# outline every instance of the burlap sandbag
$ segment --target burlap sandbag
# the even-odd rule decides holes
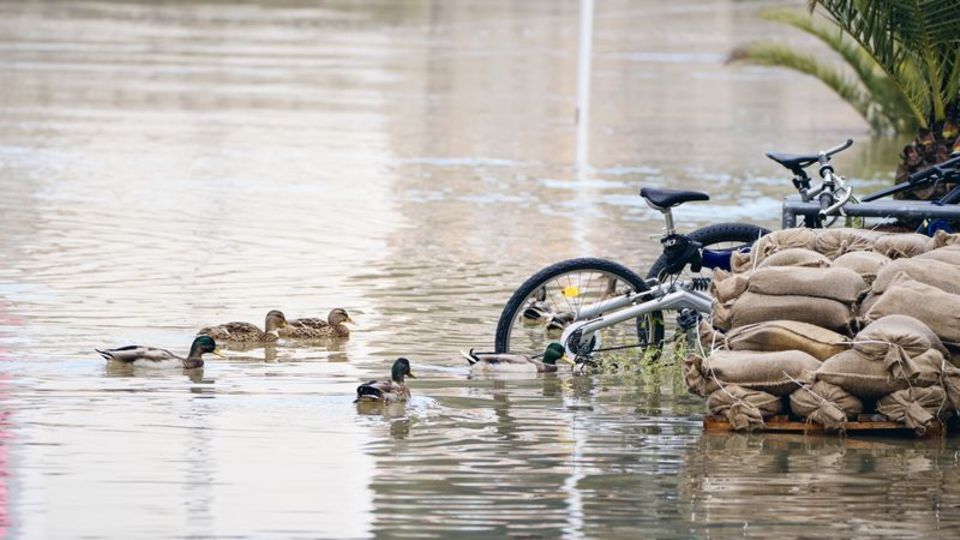
[[[730,261],[731,269],[732,273],[739,273],[748,272],[753,270],[753,258],[752,251],[738,251],[732,253]]]
[[[853,348],[865,356],[873,360],[882,361],[892,355],[910,358],[917,356],[931,349],[935,349],[944,355],[948,353],[942,342],[930,328],[918,319],[904,315],[895,314],[883,317],[867,325],[853,338]]]
[[[725,336],[725,345],[732,350],[766,351],[770,352],[792,350],[798,350],[806,353],[821,361],[825,360],[848,348],[848,338],[833,331],[804,322],[785,320],[773,320],[739,327],[732,330]]]
[[[840,256],[833,261],[833,267],[839,267],[846,268],[859,274],[868,285],[872,284],[881,268],[892,260],[881,254],[868,251],[858,251],[856,252],[850,252]]]
[[[792,412],[799,417],[822,424],[828,429],[841,429],[848,419],[854,419],[863,412],[863,404],[860,399],[838,386],[824,381],[817,381],[811,385],[806,385],[796,390],[790,394],[790,407]]]
[[[912,257],[926,252],[933,248],[931,238],[921,234],[915,233],[899,233],[886,235],[879,238],[873,243],[873,251],[883,254],[893,259]]]
[[[893,378],[908,381],[911,386],[924,387],[940,384],[944,366],[949,365],[943,354],[933,348],[911,358],[900,357],[884,363]]]
[[[733,273],[727,272],[721,269],[715,269],[709,287],[709,291],[712,297],[719,302],[726,305],[740,297],[747,289],[750,273]]]
[[[723,349],[727,349],[726,338],[724,334],[716,330],[710,322],[706,319],[701,319],[698,325],[698,336],[700,345],[704,353],[708,354],[714,350]]]
[[[945,392],[950,403],[950,410],[956,411],[960,411],[960,369],[948,361],[942,366],[940,386],[944,388]]]
[[[708,409],[711,415],[726,417],[732,428],[737,431],[754,431],[764,427],[763,418],[775,415],[781,412],[783,407],[781,398],[762,391],[748,389],[740,386],[730,384],[710,394],[707,400]]]
[[[752,390],[759,390],[776,395],[787,395],[797,387],[796,380],[808,383],[811,374],[820,367],[820,361],[804,352],[795,350],[772,352],[737,351],[715,351],[708,357],[702,360],[699,366],[702,382],[693,375],[687,377],[688,389],[692,386],[702,388],[702,394],[708,394],[717,390],[723,384],[736,384]],[[701,393],[692,389],[692,393]]]
[[[944,390],[939,385],[922,388],[909,388],[892,393],[878,400],[877,405],[877,412],[886,416],[889,420],[903,424],[907,427],[915,430],[918,434],[922,434],[936,422],[939,416],[947,410],[948,404]]]
[[[793,320],[812,324],[847,334],[849,330],[853,314],[849,305],[829,299],[803,296],[776,296],[759,294],[747,291],[730,308],[714,303],[714,325],[723,330],[773,320]]]
[[[829,382],[840,387],[861,399],[868,398],[877,398],[908,387],[907,381],[900,379],[895,379],[886,368],[883,363],[872,360],[853,350],[848,350],[840,353],[826,360],[815,373],[816,380]]]
[[[830,299],[847,304],[853,304],[868,288],[863,279],[854,271],[844,268],[771,267],[756,270],[749,277],[748,291],[759,294],[782,296],[791,295]]]
[[[875,241],[887,233],[879,232],[865,229],[845,228],[837,228],[835,229],[821,229],[817,231],[814,249],[832,260],[850,252],[865,251],[871,250]]]
[[[931,247],[933,250],[947,246],[960,246],[960,233],[948,233],[942,230],[937,230],[934,235],[931,242]]]
[[[720,387],[717,385],[713,385],[704,375],[702,366],[703,358],[699,353],[689,353],[684,357],[683,364],[683,371],[684,381],[688,391],[692,394],[705,398],[713,391]]]
[[[912,258],[914,260],[935,260],[956,266],[960,266],[960,245],[948,245],[948,246],[935,249],[932,250]]]
[[[831,266],[831,261],[825,256],[810,249],[798,248],[790,248],[775,253],[766,258],[756,266],[757,268],[776,267],[798,267],[825,268]]]
[[[792,228],[775,231],[757,240],[754,244],[751,251],[752,255],[752,261],[755,266],[762,262],[767,258],[777,252],[793,248],[814,249],[814,244],[816,240],[816,234],[812,229],[804,228]]]
[[[902,273],[914,280],[937,288],[952,294],[960,294],[960,267],[947,263],[935,260],[923,259],[897,259],[881,269],[872,285],[872,293],[883,293],[898,274]]]
[[[865,315],[871,308],[880,298],[881,295],[870,292],[861,300],[859,304],[855,306],[856,310],[859,315]],[[869,321],[865,320],[859,321],[863,324],[869,323]]]
[[[905,275],[894,279],[877,301],[872,304],[864,315],[866,320],[874,321],[888,315],[901,314],[913,317],[923,322],[944,342],[953,343],[960,343],[960,295],[951,294],[929,285],[910,280]]]

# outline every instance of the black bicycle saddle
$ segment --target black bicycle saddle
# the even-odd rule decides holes
[[[795,174],[800,175],[803,169],[819,161],[819,155],[797,155],[775,152],[767,152],[766,156],[780,164]]]
[[[653,188],[646,187],[641,189],[640,195],[648,201],[655,208],[662,210],[690,201],[704,201],[709,200],[709,195],[702,192],[667,189]]]

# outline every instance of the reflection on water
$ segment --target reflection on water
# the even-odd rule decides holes
[[[20,537],[327,537],[492,535],[676,537],[755,534],[908,536],[957,535],[957,443],[764,437],[706,437],[698,427],[702,402],[685,394],[671,368],[630,378],[545,376],[523,379],[471,378],[456,350],[489,347],[500,307],[523,279],[548,262],[579,255],[609,256],[641,271],[652,262],[660,219],[635,194],[643,184],[708,190],[713,200],[677,211],[681,227],[741,218],[771,226],[789,179],[761,154],[766,150],[803,151],[826,147],[851,135],[861,143],[836,160],[838,169],[866,188],[890,180],[897,142],[870,142],[857,116],[814,82],[787,72],[723,66],[724,53],[738,42],[780,31],[755,17],[763,2],[611,1],[597,4],[591,172],[571,171],[577,2],[529,1],[236,2],[40,2],[0,4],[0,226],[0,527]],[[227,320],[259,320],[271,308],[295,317],[323,317],[334,306],[345,306],[360,326],[346,342],[252,347],[193,371],[156,372],[104,366],[92,349],[138,342],[183,351],[199,327]],[[401,354],[413,360],[412,402],[369,412],[352,404],[357,382],[388,376],[391,362]]]

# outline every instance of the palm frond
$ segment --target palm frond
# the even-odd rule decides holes
[[[763,11],[761,16],[768,20],[789,25],[818,39],[842,58],[858,78],[865,92],[874,102],[868,106],[874,113],[866,119],[877,129],[878,124],[899,129],[911,129],[916,125],[909,102],[906,96],[883,70],[871,54],[858,43],[845,35],[836,25],[826,23],[820,18],[814,18],[799,10],[788,8],[773,8]],[[871,117],[876,115],[884,117],[883,122]]]
[[[878,116],[876,110],[857,82],[839,70],[808,54],[801,54],[788,46],[776,43],[758,42],[736,49],[730,54],[728,61],[768,66],[788,68],[814,77],[820,80],[846,101],[876,128],[884,128],[889,119]]]
[[[855,40],[876,59],[879,66],[900,89],[910,102],[910,107],[922,126],[929,120],[938,121],[945,117],[946,104],[956,99],[957,52],[960,47],[960,1],[950,0],[810,0],[809,5],[811,11],[820,6],[831,21]],[[921,80],[900,80],[904,73]]]

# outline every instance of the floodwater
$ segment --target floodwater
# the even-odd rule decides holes
[[[667,368],[626,376],[549,376],[509,380],[469,378],[458,349],[490,347],[500,309],[516,285],[549,262],[580,255],[610,256],[642,272],[655,258],[660,221],[635,194],[642,184],[708,190],[714,200],[685,206],[676,215],[683,229],[727,219],[774,225],[790,180],[762,152],[817,150],[853,136],[858,145],[836,159],[838,169],[867,187],[890,181],[897,143],[872,140],[858,117],[813,80],[782,71],[724,66],[725,52],[748,39],[791,33],[756,18],[767,2],[616,0],[597,2],[590,171],[573,170],[577,7],[574,0],[159,2],[0,2],[0,533],[22,538],[299,537],[472,537],[955,536],[960,535],[958,442],[703,434],[701,401],[684,393],[675,370]],[[139,342],[184,351],[199,326],[230,320],[260,321],[270,308],[294,317],[322,315],[336,305],[347,308],[360,325],[347,343],[257,349],[210,361],[201,373],[120,371],[107,368],[92,349]],[[414,362],[413,402],[381,412],[358,411],[351,402],[357,382],[385,374],[401,354]]]

